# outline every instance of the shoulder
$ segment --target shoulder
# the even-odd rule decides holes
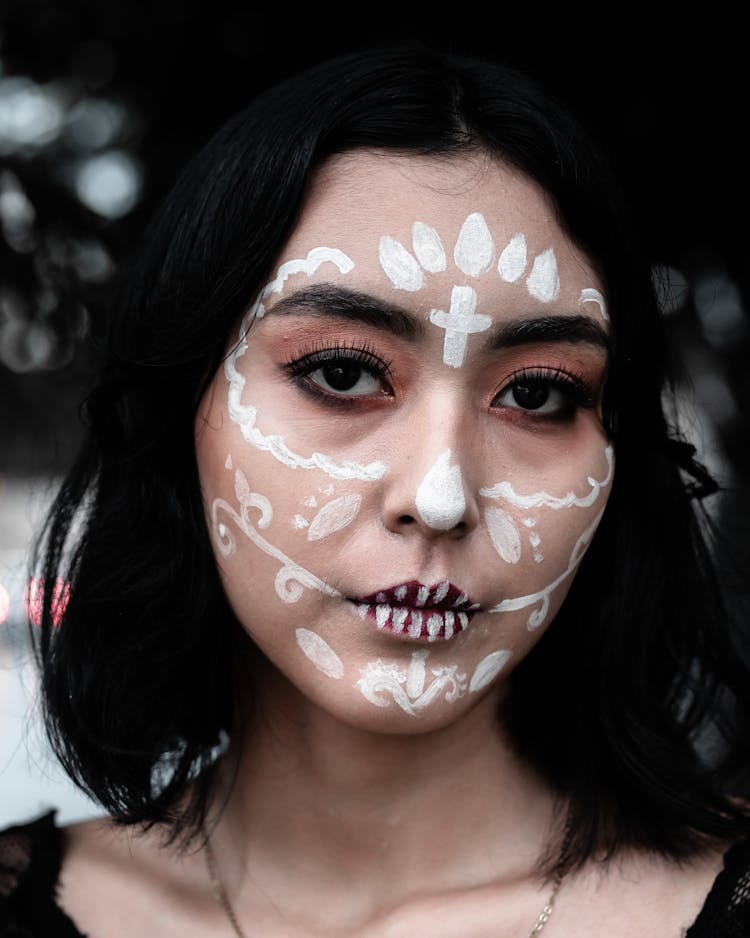
[[[56,905],[56,890],[61,860],[61,831],[56,822],[56,812],[51,810],[29,821],[7,827],[0,832],[0,937],[14,935],[34,938],[38,935],[53,938],[81,938],[79,934]]]
[[[686,938],[722,938],[722,936],[741,936],[750,935],[750,840],[742,840],[729,848],[724,855],[722,867],[715,879],[698,916],[686,934]]]
[[[686,938],[750,938],[750,842],[744,841],[722,849],[711,850],[688,859],[678,861],[654,854],[635,852],[617,856],[606,862],[592,862],[563,885],[555,915],[561,935],[594,935],[600,933],[602,922],[607,923],[608,938],[632,938],[633,933],[642,938],[661,938],[665,935]]]

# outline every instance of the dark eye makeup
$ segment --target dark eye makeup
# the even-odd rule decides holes
[[[385,360],[367,343],[349,345],[339,342],[333,346],[321,345],[301,350],[299,355],[287,361],[283,367],[292,382],[306,394],[327,406],[352,407],[394,396],[389,379],[392,362]],[[593,387],[581,376],[562,366],[517,369],[506,381],[492,399],[491,406],[494,410],[516,411],[525,418],[537,421],[561,422],[572,421],[579,409],[595,409],[599,400],[599,386]]]

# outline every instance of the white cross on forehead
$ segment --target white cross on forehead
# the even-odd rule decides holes
[[[419,291],[424,285],[424,274],[441,272],[447,269],[446,253],[437,231],[425,223],[415,222],[412,231],[412,253],[398,241],[388,236],[381,237],[379,245],[379,263],[395,288],[412,292]],[[455,284],[452,289],[449,311],[434,309],[429,314],[430,322],[445,330],[443,360],[446,365],[456,368],[462,365],[469,335],[489,329],[492,317],[476,313],[477,295],[473,287]],[[491,233],[482,215],[476,212],[469,215],[463,223],[454,247],[453,258],[457,269],[466,276],[477,278],[489,270],[495,259],[495,247]],[[556,257],[551,247],[535,257],[525,283],[529,294],[543,303],[551,302],[559,295],[560,285]],[[497,271],[503,282],[514,283],[522,278],[528,266],[526,237],[520,233],[514,235],[498,256]],[[597,302],[606,319],[603,297],[596,290],[587,289],[580,300]]]

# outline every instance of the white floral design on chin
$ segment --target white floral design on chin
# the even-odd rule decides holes
[[[416,715],[432,703],[443,693],[445,701],[451,703],[466,694],[467,676],[455,665],[431,669],[434,679],[425,689],[426,673],[425,661],[430,651],[413,651],[408,669],[384,662],[380,659],[369,663],[361,671],[362,676],[356,683],[364,697],[371,703],[382,708],[388,707],[392,701],[409,715]]]
[[[412,253],[397,240],[389,236],[380,237],[379,256],[381,266],[395,288],[412,292],[420,291],[424,284],[424,274],[441,272],[447,269],[446,251],[436,230],[422,222],[415,222],[412,229]],[[430,322],[445,330],[443,358],[445,364],[455,368],[462,366],[469,335],[489,329],[493,321],[490,316],[476,313],[477,293],[471,286],[455,284],[452,289],[449,311],[434,309],[429,313]],[[466,217],[453,250],[454,264],[463,275],[475,278],[482,276],[491,266],[495,257],[494,241],[484,218],[478,211]],[[551,247],[535,257],[525,282],[529,294],[544,303],[552,302],[559,294],[560,284],[556,258]],[[511,284],[521,279],[528,266],[528,253],[525,235],[519,233],[514,235],[500,253],[497,262],[497,271],[502,280]]]

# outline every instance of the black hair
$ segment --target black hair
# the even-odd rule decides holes
[[[573,862],[581,862],[596,850],[638,846],[678,857],[748,830],[742,759],[747,751],[748,676],[746,654],[728,621],[697,502],[717,487],[664,417],[664,336],[649,267],[616,180],[587,130],[536,81],[503,64],[409,43],[362,50],[313,66],[263,92],[226,124],[189,163],[152,222],[134,259],[124,269],[111,316],[101,377],[82,408],[87,433],[78,459],[64,480],[39,546],[36,572],[45,582],[44,623],[35,630],[45,719],[51,744],[71,778],[120,824],[162,825],[188,837],[200,830],[210,791],[210,766],[223,739],[233,739],[238,709],[234,664],[244,635],[232,614],[219,581],[204,514],[194,452],[195,407],[221,361],[230,332],[266,281],[297,218],[311,173],[330,155],[362,148],[447,157],[481,151],[496,156],[538,182],[553,200],[562,227],[593,263],[604,284],[614,335],[604,397],[604,424],[617,453],[615,480],[605,515],[562,607],[547,634],[513,672],[503,719],[519,751],[573,807]],[[52,593],[59,580],[72,584],[64,614]]]

